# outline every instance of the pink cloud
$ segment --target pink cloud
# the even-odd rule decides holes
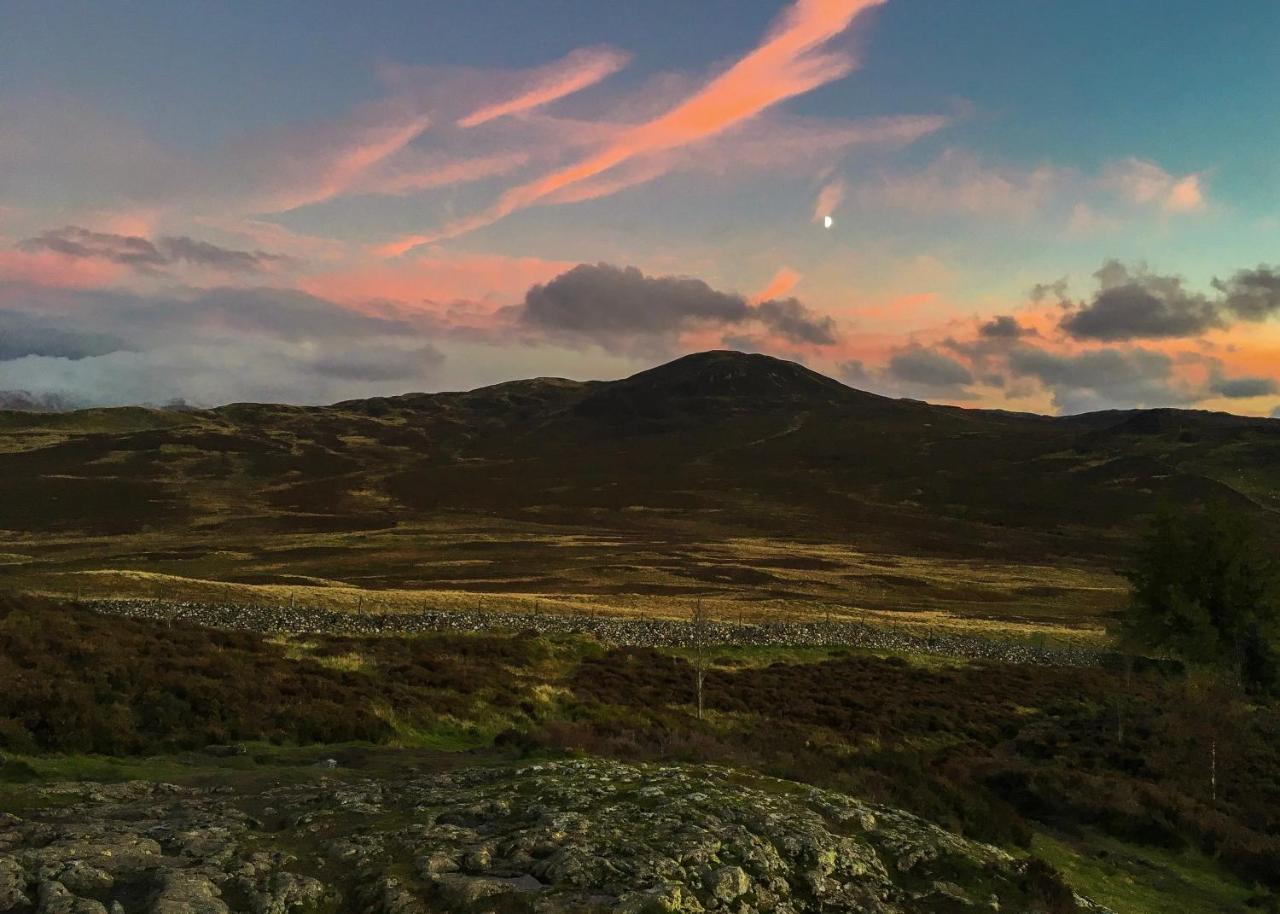
[[[1206,196],[1203,173],[1175,176],[1156,163],[1134,157],[1114,164],[1106,169],[1101,182],[1132,204],[1155,207],[1166,213],[1179,214],[1198,212],[1206,207]]]
[[[576,262],[485,254],[437,254],[315,273],[301,280],[300,285],[303,290],[360,310],[424,314],[441,316],[458,303],[467,303],[470,312],[491,313],[522,300],[525,292],[533,285],[546,282],[574,266]]]
[[[259,214],[283,212],[332,199],[352,189],[372,169],[402,150],[425,131],[432,121],[430,115],[399,99],[362,107],[353,117],[341,121],[317,125],[307,129],[286,131],[240,148],[231,157],[234,167],[248,171],[256,189],[239,205],[242,212]]]
[[[859,13],[881,4],[884,0],[797,0],[777,21],[759,46],[665,113],[631,127],[600,150],[575,163],[506,191],[491,208],[425,237],[434,241],[465,234],[550,198],[642,156],[649,156],[684,147],[721,133],[756,116],[776,104],[842,77],[854,69],[854,60],[845,53],[822,53],[821,47],[848,28]]]
[[[770,280],[753,299],[757,302],[786,297],[790,294],[801,279],[801,274],[787,266],[781,266]]]
[[[1026,219],[1047,203],[1068,178],[1066,173],[1050,166],[1042,166],[1029,171],[988,166],[967,152],[952,149],[946,151],[924,170],[913,175],[886,175],[877,183],[861,189],[858,194],[864,200],[919,214],[944,212]]]
[[[58,288],[98,288],[108,285],[127,273],[128,269],[118,264],[101,261],[69,257],[52,251],[31,252],[0,249],[0,280]]]
[[[459,119],[456,125],[463,128],[471,128],[501,117],[517,114],[540,107],[577,92],[606,78],[624,67],[631,56],[612,47],[576,49],[560,61],[531,72],[528,78],[529,85],[522,92],[508,99],[482,107]]]
[[[399,156],[359,182],[353,189],[360,192],[394,195],[406,194],[435,188],[459,185],[511,173],[528,162],[529,153],[514,152],[468,158],[454,159],[437,155]]]

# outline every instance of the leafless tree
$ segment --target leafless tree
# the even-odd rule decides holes
[[[704,681],[709,662],[709,655],[711,620],[704,607],[702,600],[698,599],[695,604],[691,619],[691,638],[692,642],[698,719],[702,720],[704,716]]]

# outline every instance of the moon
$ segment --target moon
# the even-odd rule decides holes
[[[833,227],[834,221],[832,216],[828,215],[823,217],[823,224],[824,228],[829,229]]]

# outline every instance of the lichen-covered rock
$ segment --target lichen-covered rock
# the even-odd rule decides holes
[[[230,909],[222,900],[220,891],[208,876],[180,871],[166,874],[163,878],[160,890],[149,908],[151,914],[228,914]]]
[[[8,856],[0,855],[0,909],[55,914],[231,914],[320,914],[337,909],[377,914],[415,914],[443,910],[465,914],[537,914],[586,909],[624,914],[812,914],[845,911],[885,914],[979,910],[1027,913],[1037,908],[1025,864],[998,849],[961,838],[913,816],[833,792],[715,767],[641,766],[601,760],[572,760],[513,768],[471,768],[440,774],[368,778],[348,769],[247,793],[148,784],[59,786],[59,796],[72,798],[13,825]],[[250,808],[273,822],[266,825],[244,810]],[[1101,910],[1078,898],[1079,910]]]
[[[26,892],[28,880],[26,872],[12,856],[0,855],[0,911],[16,910],[30,905],[31,901]]]

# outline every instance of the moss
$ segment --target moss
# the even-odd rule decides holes
[[[1225,871],[1211,859],[1194,852],[1175,853],[1154,848],[1130,845],[1092,833],[1075,840],[1054,837],[1042,832],[1033,837],[1032,852],[1061,871],[1076,891],[1123,914],[1243,914],[1253,909],[1246,903],[1258,893]]]

